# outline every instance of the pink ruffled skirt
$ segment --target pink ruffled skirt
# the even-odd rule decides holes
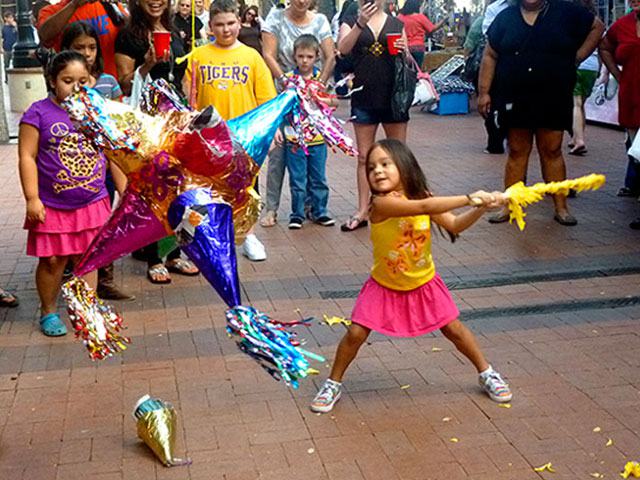
[[[381,285],[371,278],[366,281],[356,301],[351,317],[351,321],[386,335],[400,337],[413,337],[423,335],[441,328],[455,320],[459,317],[459,311],[441,277],[436,273],[433,279],[417,289],[406,291],[392,290]]]
[[[107,196],[84,207],[73,210],[63,210],[45,206],[46,212],[44,223],[25,224],[24,228],[28,230],[27,247],[27,255],[37,257],[43,257],[77,255],[84,253],[97,234],[100,229],[108,220],[111,212],[109,197]]]

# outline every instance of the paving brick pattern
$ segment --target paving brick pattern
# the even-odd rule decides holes
[[[515,395],[511,408],[500,408],[481,393],[470,364],[439,334],[403,340],[374,335],[355,362],[345,382],[346,394],[332,414],[319,416],[306,408],[330,365],[319,365],[322,374],[293,391],[273,380],[235,347],[224,331],[224,306],[202,278],[174,277],[170,287],[151,286],[144,278],[145,265],[128,257],[116,264],[117,279],[138,297],[135,302],[120,304],[134,342],[122,356],[93,364],[72,336],[54,340],[40,335],[37,326],[37,298],[33,281],[35,262],[24,255],[23,203],[16,174],[16,146],[0,146],[0,283],[18,292],[22,303],[18,309],[0,311],[0,479],[181,479],[204,480],[276,479],[472,479],[477,480],[584,479],[597,472],[614,479],[627,460],[640,459],[640,347],[639,308],[580,310],[555,314],[469,320],[488,357],[510,379]],[[549,199],[529,208],[525,233],[509,225],[490,225],[482,220],[453,245],[441,238],[433,242],[437,267],[450,281],[569,269],[638,262],[640,236],[625,225],[640,212],[637,201],[615,197],[626,163],[620,132],[590,127],[588,157],[567,159],[570,176],[602,171],[609,181],[600,192],[579,194],[570,204],[580,223],[572,229],[554,223]],[[278,227],[257,230],[268,249],[269,259],[258,265],[239,259],[244,297],[256,306],[284,320],[321,315],[349,315],[354,298],[322,298],[319,292],[357,289],[366,277],[370,262],[368,232],[342,233],[337,229],[308,225],[294,233],[286,229],[288,194],[284,194]],[[500,187],[504,158],[482,154],[483,132],[478,116],[440,118],[416,112],[410,126],[410,142],[437,193],[450,194]],[[581,299],[614,298],[639,295],[640,274],[628,274],[453,290],[460,309],[500,308]],[[174,403],[180,416],[176,452],[194,459],[191,467],[167,469],[137,440],[130,412],[136,400],[146,392]],[[354,161],[334,154],[329,161],[332,211],[343,220],[354,207]],[[308,348],[331,358],[344,327],[328,327],[315,320],[310,327],[297,327]],[[529,173],[530,182],[540,180],[538,161],[533,155]],[[557,473],[535,472],[532,468],[551,461]]]

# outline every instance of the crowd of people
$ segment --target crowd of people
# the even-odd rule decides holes
[[[144,82],[163,77],[201,109],[213,105],[224,119],[235,118],[274,98],[293,74],[329,85],[335,69],[353,72],[351,114],[358,151],[355,176],[358,198],[357,208],[341,227],[346,233],[371,224],[375,264],[352,313],[353,325],[340,343],[331,374],[311,405],[315,411],[328,412],[339,398],[342,376],[372,329],[390,335],[417,336],[439,329],[476,367],[482,387],[496,402],[512,398],[507,384],[485,359],[472,334],[458,320],[458,310],[434,268],[430,246],[431,222],[454,236],[473,225],[487,209],[502,209],[489,219],[492,223],[509,220],[503,194],[482,192],[452,197],[434,197],[406,141],[409,112],[392,109],[396,54],[410,54],[421,65],[425,54],[425,37],[442,27],[445,21],[433,23],[422,13],[419,0],[407,0],[397,17],[385,9],[385,0],[347,1],[332,23],[315,9],[314,0],[296,0],[274,6],[263,21],[256,6],[239,5],[233,0],[214,0],[208,8],[198,0],[192,13],[190,0],[129,0],[127,8],[116,1],[66,0],[40,8],[36,24],[41,45],[56,51],[46,66],[48,97],[33,104],[22,117],[19,133],[19,170],[26,203],[27,254],[38,258],[36,283],[41,304],[40,327],[45,336],[62,336],[68,331],[56,308],[64,270],[77,261],[109,216],[114,196],[126,189],[126,176],[76,130],[59,103],[78,86],[93,87],[107,98],[135,105]],[[599,44],[600,59],[620,85],[620,121],[632,142],[640,125],[640,0],[632,0],[632,12],[616,21],[606,33],[594,10],[578,3],[561,0],[495,0],[468,29],[467,54],[477,56],[478,109],[486,119],[489,153],[502,153],[507,145],[504,187],[525,179],[528,162],[535,141],[545,181],[565,180],[566,170],[562,149],[564,131],[573,131],[570,154],[585,154],[584,106],[600,67],[589,61]],[[288,228],[295,230],[310,222],[328,228],[336,223],[328,208],[329,190],[326,173],[327,148],[320,134],[304,139],[308,151],[297,148],[296,130],[283,122],[270,152],[266,176],[265,209],[260,223],[264,228],[276,225],[284,179],[288,171],[291,199]],[[176,249],[162,259],[157,242],[133,254],[147,263],[147,279],[155,284],[171,283],[171,274],[198,275],[198,269]],[[85,278],[104,299],[133,299],[116,286],[111,265]],[[241,245],[242,252],[250,261],[265,261],[268,252],[252,230]],[[622,196],[640,196],[639,161],[630,158]],[[554,195],[555,220],[566,227],[577,224],[564,195]],[[154,34],[169,35],[168,49],[160,54],[154,48]],[[10,307],[19,304],[15,296],[0,288],[0,305]],[[175,62],[189,51],[198,68],[192,72],[190,62]],[[450,211],[466,206],[473,208],[457,216]],[[387,139],[375,142],[379,125]],[[640,229],[640,219],[630,225]]]

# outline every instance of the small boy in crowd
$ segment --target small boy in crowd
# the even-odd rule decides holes
[[[333,226],[336,222],[328,213],[327,209],[329,192],[326,176],[327,147],[322,136],[318,133],[304,140],[307,147],[308,154],[298,145],[295,129],[290,125],[285,125],[284,129],[285,145],[285,159],[288,171],[291,194],[292,210],[288,225],[289,229],[301,229],[306,216],[314,222],[323,226]],[[294,59],[296,63],[296,68],[285,75],[289,76],[298,75],[305,79],[320,80],[320,70],[315,66],[320,54],[320,43],[314,35],[304,34],[298,37],[294,43]]]
[[[258,52],[237,40],[241,25],[238,15],[238,4],[233,0],[216,0],[211,3],[209,28],[216,41],[194,49],[183,80],[183,90],[189,97],[192,81],[192,75],[196,75],[196,107],[201,110],[212,104],[225,120],[237,117],[274,98],[276,94],[274,83],[269,69]],[[266,260],[266,252],[263,245],[251,231],[243,242],[242,253],[252,261]],[[192,64],[196,64],[196,72],[192,72]]]

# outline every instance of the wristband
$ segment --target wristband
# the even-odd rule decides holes
[[[471,197],[468,193],[466,196],[468,200],[468,204],[469,206],[478,207],[483,206],[484,202],[480,198],[476,197]]]
[[[356,20],[355,24],[360,30],[364,30],[365,26],[361,25],[358,20],[357,22]]]

